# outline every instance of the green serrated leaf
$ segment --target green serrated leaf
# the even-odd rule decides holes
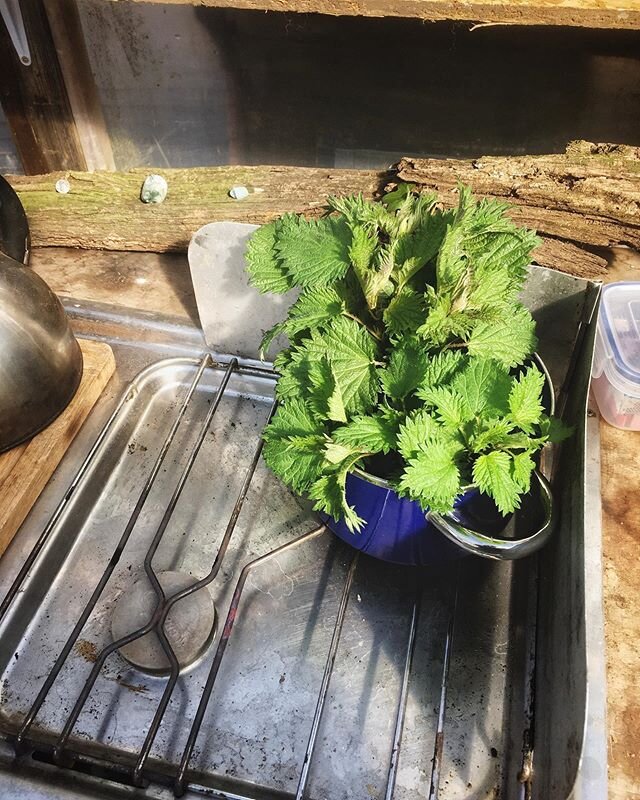
[[[492,419],[482,421],[471,437],[470,446],[474,453],[480,453],[488,449],[499,449],[509,444],[511,431],[513,426],[510,421],[503,419]]]
[[[520,488],[512,474],[512,456],[505,452],[499,451],[493,451],[479,456],[473,465],[473,480],[480,490],[492,497],[502,514],[509,514],[520,506]]]
[[[356,417],[346,425],[336,429],[332,435],[335,442],[361,449],[363,452],[374,453],[382,452],[386,454],[395,448],[398,429],[398,423],[397,418],[386,418],[381,415]]]
[[[427,357],[423,346],[407,340],[391,351],[388,366],[378,371],[384,393],[389,397],[395,400],[402,400],[412,393],[423,382],[427,364]]]
[[[532,425],[540,421],[543,410],[541,399],[545,378],[542,372],[534,366],[530,366],[517,378],[513,380],[508,399],[511,418],[515,424],[526,431],[531,431]]]
[[[349,414],[365,414],[376,404],[379,390],[379,380],[377,376],[374,363],[377,353],[377,345],[375,339],[358,323],[348,318],[341,317],[333,320],[321,334],[314,332],[307,346],[307,351],[311,359],[326,358],[331,365],[336,382],[340,389],[345,408]]]
[[[286,332],[286,322],[280,322],[275,324],[272,328],[265,332],[260,343],[259,355],[260,359],[264,361],[267,353],[274,339]]]
[[[329,284],[343,277],[349,268],[349,249],[351,242],[351,233],[344,218],[327,217],[317,220],[307,220],[302,216],[291,215],[282,219],[275,244],[275,249],[284,268],[296,284],[302,286],[317,286]]]
[[[289,317],[283,326],[290,339],[302,331],[320,329],[331,320],[341,315],[345,309],[345,300],[336,287],[319,286],[306,288],[289,310]]]
[[[507,413],[509,409],[509,400],[512,381],[506,368],[499,362],[486,358],[470,359],[462,371],[457,374],[452,383],[453,388],[464,397],[467,405],[474,415],[484,415],[488,417],[501,416]]]
[[[349,530],[353,533],[360,531],[366,522],[358,516],[353,507],[348,504],[346,500],[345,489],[346,477],[348,470],[344,469],[321,477],[315,481],[309,492],[310,499],[315,501],[313,508],[317,511],[323,511],[335,519],[344,519]]]
[[[531,474],[535,468],[535,464],[529,453],[518,453],[513,456],[512,463],[512,476],[520,491],[524,493],[529,491],[531,480]]]
[[[574,428],[566,425],[561,419],[554,417],[549,417],[542,414],[539,425],[542,437],[547,441],[554,443],[560,443],[574,434]]]
[[[276,221],[262,226],[255,231],[249,239],[245,256],[247,269],[251,284],[261,292],[286,293],[293,285],[293,280],[280,260],[275,249],[278,228],[280,223]]]
[[[265,441],[274,441],[279,438],[295,436],[321,435],[323,428],[322,423],[318,422],[307,405],[301,399],[291,399],[279,405],[278,409],[269,423],[265,428],[263,434]]]
[[[393,298],[383,313],[383,319],[389,333],[400,335],[408,333],[414,333],[426,318],[426,306],[423,296],[409,287],[403,287]]]
[[[452,382],[456,375],[460,373],[465,367],[468,361],[467,356],[459,350],[446,350],[429,358],[421,386],[422,388],[427,390],[439,386],[448,384]],[[417,396],[421,396],[419,391]]]
[[[411,194],[411,186],[407,183],[400,183],[395,189],[383,196],[382,203],[391,211],[397,211],[403,204]]]
[[[475,323],[468,315],[460,311],[454,311],[451,297],[443,295],[437,297],[435,303],[429,312],[426,321],[416,330],[430,348],[436,348],[454,340],[465,338],[471,331]]]
[[[521,363],[534,352],[537,342],[535,335],[535,324],[528,310],[521,306],[511,310],[510,314],[495,322],[486,322],[480,321],[473,329],[467,341],[468,352],[474,356],[494,359],[501,362],[508,367],[513,367]]]
[[[324,450],[326,459],[330,464],[335,465],[340,464],[353,455],[360,452],[360,448],[355,448],[351,445],[344,444],[334,441],[329,441],[325,446]]]
[[[421,395],[427,405],[435,408],[436,416],[445,427],[453,429],[460,428],[466,422],[472,419],[473,413],[468,405],[464,396],[451,387],[441,386],[428,389],[421,390]]]
[[[379,243],[374,229],[369,225],[355,223],[351,223],[352,241],[349,250],[349,257],[358,277],[365,276],[372,267],[374,262],[374,257]]]
[[[399,266],[395,274],[400,289],[419,271],[434,258],[442,244],[451,216],[447,213],[443,213],[439,211],[432,212],[430,208],[423,211],[410,231],[398,237],[395,255],[396,261]]]
[[[398,450],[406,461],[413,459],[425,448],[427,444],[438,439],[441,434],[441,426],[434,417],[424,410],[420,410],[409,415],[399,429],[397,444]]]
[[[307,491],[316,479],[322,468],[324,461],[323,448],[325,439],[321,436],[308,435],[304,436],[283,437],[277,436],[266,439],[263,449],[263,457],[267,465],[289,486],[296,491],[301,493]]]
[[[410,459],[399,483],[399,490],[419,502],[423,508],[445,513],[452,509],[455,499],[461,490],[459,468],[456,460],[459,450],[452,446],[440,443],[433,443],[425,446],[414,458]]]
[[[301,396],[306,397],[310,407],[318,418],[322,419],[326,418],[338,422],[345,422],[347,418],[341,391],[338,385],[330,363],[326,358],[316,359],[307,357],[309,359],[305,363],[305,385],[301,386]]]

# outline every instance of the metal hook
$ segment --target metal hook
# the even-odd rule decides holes
[[[31,64],[31,57],[24,24],[20,7],[19,0],[0,0],[0,14],[3,19],[12,42],[20,60],[23,65],[28,66]]]

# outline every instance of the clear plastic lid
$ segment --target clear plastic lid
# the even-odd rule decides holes
[[[620,282],[607,285],[602,292],[600,318],[602,333],[608,345],[617,371],[628,380],[640,384],[640,282]]]

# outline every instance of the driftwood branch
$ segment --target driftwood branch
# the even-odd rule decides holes
[[[360,192],[369,197],[378,196],[400,181],[409,181],[422,189],[436,191],[445,205],[455,204],[457,184],[469,184],[477,195],[502,198],[512,206],[510,213],[516,222],[538,229],[544,243],[536,253],[538,263],[578,275],[592,277],[605,273],[607,262],[597,248],[624,245],[640,248],[640,148],[582,143],[572,143],[564,154],[523,157],[490,157],[474,160],[404,159],[389,172],[268,166],[250,167],[235,166],[181,170],[160,170],[169,183],[168,197],[161,205],[145,205],[138,199],[146,171],[134,170],[124,173],[60,173],[11,179],[27,210],[34,245],[165,252],[185,250],[192,233],[207,222],[229,220],[262,223],[288,211],[320,215],[329,196]],[[241,201],[229,198],[230,187],[244,185],[251,193]],[[68,194],[57,194],[54,186],[59,177],[67,177],[72,188]]]

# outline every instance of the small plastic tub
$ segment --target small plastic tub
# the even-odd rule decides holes
[[[592,375],[592,389],[600,411],[605,420],[615,427],[632,430],[640,430],[640,282],[621,282],[608,285],[602,291]]]

